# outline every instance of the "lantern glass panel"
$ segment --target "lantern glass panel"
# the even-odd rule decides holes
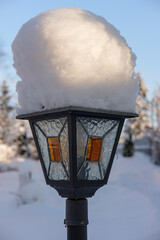
[[[59,136],[60,141],[60,145],[61,151],[63,162],[64,165],[68,175],[69,175],[69,148],[68,133],[68,126],[67,122],[66,122]]]
[[[119,120],[111,120],[99,118],[86,118],[82,117],[77,119],[77,175],[78,180],[103,180],[106,174],[107,169],[110,159],[118,129],[119,124]],[[78,129],[84,129],[81,131]],[[83,140],[86,139],[86,141]]]
[[[77,131],[77,168],[79,169],[83,163],[84,161],[84,157],[86,153],[87,149],[88,135],[86,132],[85,128],[83,126],[79,121],[78,119],[77,121],[77,125],[76,123]]]
[[[36,122],[36,123],[39,127],[44,133],[47,137],[54,137],[52,136],[57,137],[59,135],[60,131],[64,125],[64,124],[66,120],[66,118],[58,118],[60,119],[45,120]]]
[[[109,133],[104,136],[102,146],[101,157],[99,162],[101,170],[102,179],[104,179],[110,159],[112,152],[114,144],[118,129],[119,123],[109,132]]]
[[[102,138],[96,137],[89,137],[87,152],[86,159],[88,161],[99,161],[99,159],[101,151]]]
[[[57,118],[59,119],[44,120],[35,122],[34,125],[35,131],[37,138],[41,154],[41,157],[46,169],[46,173],[49,179],[52,180],[69,180],[69,156],[68,135],[68,125],[67,118]]]
[[[79,120],[84,128],[88,135],[89,136],[103,137],[106,132],[113,126],[115,125],[116,120],[112,120],[99,118],[88,118],[83,117],[79,118]]]
[[[51,161],[59,161],[57,162],[61,161],[61,157],[60,150],[59,142],[58,138],[54,138],[56,137],[52,138],[48,138],[48,144],[49,148],[50,156]]]
[[[48,148],[48,144],[46,136],[44,135],[42,131],[40,131],[40,130],[36,124],[34,124],[35,131],[37,136],[37,138],[39,145],[40,150],[42,157],[46,170],[46,172],[48,172],[50,161],[49,153]]]
[[[68,175],[63,165],[61,164],[63,163],[57,163],[59,162],[54,163],[52,162],[50,166],[49,175],[49,179],[52,180],[68,180]]]

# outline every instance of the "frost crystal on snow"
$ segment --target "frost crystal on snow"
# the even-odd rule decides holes
[[[18,33],[12,45],[14,60],[14,65],[21,80],[17,84],[17,88],[19,103],[19,113],[26,113],[68,106],[81,106],[112,110],[135,112],[135,103],[138,91],[138,80],[136,80],[134,70],[136,57],[126,42],[117,29],[103,18],[92,13],[78,8],[66,8],[50,10],[40,14],[24,24]]]

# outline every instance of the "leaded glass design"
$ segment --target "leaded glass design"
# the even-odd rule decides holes
[[[102,177],[102,179],[104,178],[107,170],[108,165],[111,155],[115,140],[118,129],[118,125],[120,124],[117,124],[113,129],[104,135],[102,146],[102,150],[101,154],[100,165]]]
[[[115,125],[115,120],[111,120],[98,118],[86,118],[82,117],[79,119],[81,123],[84,127],[89,136],[94,136],[103,137],[104,133],[106,133],[111,127]]]
[[[80,169],[78,173],[78,179],[85,180],[101,180],[101,175],[99,165],[97,162],[90,162],[84,161],[84,162]]]
[[[51,138],[52,137],[48,138],[48,142],[50,157],[51,161],[55,161],[60,162],[61,160],[60,148],[59,143],[59,139],[57,137]]]
[[[118,130],[119,122],[118,120],[112,120],[97,118],[90,118],[79,117],[77,120],[77,176],[79,180],[103,180],[106,174],[107,169],[115,141],[116,135]]]
[[[34,123],[34,126],[38,141],[42,157],[46,170],[47,175],[50,180],[69,180],[69,157],[68,136],[68,126],[67,117],[63,118],[48,120],[38,121]]]
[[[68,178],[67,171],[66,173],[64,166],[63,168],[61,163],[56,163],[56,164],[52,162],[50,166],[49,175],[49,179],[52,180],[68,180]]]
[[[80,168],[84,161],[84,155],[85,155],[87,150],[86,147],[87,147],[88,135],[85,130],[82,124],[78,121],[77,122],[76,126],[77,130],[76,129],[77,133],[77,165],[78,169]]]
[[[63,160],[63,163],[65,167],[68,174],[69,176],[69,148],[68,133],[68,126],[67,122],[66,122],[59,136],[60,142],[61,151]]]
[[[102,138],[96,137],[89,137],[88,145],[87,150],[86,160],[88,161],[92,161],[97,162],[99,161],[100,157],[102,142]]]
[[[44,133],[47,137],[51,137],[55,136],[55,137],[59,135],[59,133],[63,126],[66,120],[66,118],[58,118],[60,119],[45,120],[36,122],[36,123],[39,127]]]
[[[47,138],[45,136],[42,131],[38,128],[36,124],[33,126],[35,127],[35,131],[37,136],[38,141],[41,153],[44,163],[47,173],[48,172],[50,161],[49,153],[48,148]]]

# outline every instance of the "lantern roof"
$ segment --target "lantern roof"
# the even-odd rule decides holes
[[[131,118],[138,117],[138,114],[133,112],[129,112],[113,111],[101,109],[91,108],[79,107],[73,106],[69,106],[67,107],[59,108],[55,109],[42,111],[26,114],[19,115],[15,118],[18,119],[28,120],[33,119],[39,117],[46,117],[50,115],[55,115],[61,113],[63,114],[69,112],[75,113],[79,113],[83,112],[84,114],[87,113],[94,114],[94,117],[96,113],[97,117],[99,115],[108,115],[112,117],[116,117]]]

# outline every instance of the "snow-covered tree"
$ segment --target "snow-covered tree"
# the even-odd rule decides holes
[[[151,124],[149,120],[148,115],[149,102],[147,98],[147,94],[148,90],[144,83],[142,78],[139,73],[136,74],[136,78],[139,78],[140,85],[139,88],[139,92],[136,103],[136,111],[139,115],[139,117],[137,118],[129,119],[126,121],[124,133],[128,136],[128,139],[125,139],[125,144],[126,142],[126,141],[130,142],[131,140],[132,139],[133,139],[133,143],[136,139],[143,137],[146,133],[148,128],[149,129],[151,126]],[[123,151],[125,152],[129,151],[126,149],[126,150],[124,149]],[[132,144],[130,145],[132,149]],[[125,145],[124,144],[124,147],[125,149]],[[127,146],[128,148],[128,145]],[[134,149],[134,146],[133,147]]]
[[[153,117],[154,117],[153,121],[155,121],[154,126],[159,132],[160,130],[160,86],[158,86],[154,94],[154,97],[152,101],[153,105]]]
[[[8,85],[6,80],[3,80],[0,86],[0,141],[6,143],[8,141],[10,134],[11,124],[12,120],[11,113],[13,109],[13,108],[10,103],[11,97]]]
[[[37,160],[38,156],[35,145],[33,139],[28,123],[25,122],[20,120],[16,120],[15,127],[15,135],[13,132],[14,137],[13,142],[14,142],[17,154],[25,157],[30,157]]]
[[[148,89],[147,88],[145,85],[143,80],[139,73],[137,73],[136,77],[139,78],[140,82],[139,94],[138,95],[136,103],[136,110],[140,117],[131,119],[127,120],[130,121],[131,125],[131,129],[133,140],[138,139],[136,138],[141,138],[146,132],[149,127],[150,129],[151,124],[149,120],[148,113],[149,106],[149,102],[147,96]]]
[[[136,103],[136,111],[139,115],[139,117],[135,118],[128,119],[126,123],[126,129],[128,128],[128,124],[131,129],[131,132],[133,139],[134,140],[138,138],[141,138],[145,133],[147,129],[151,127],[151,123],[150,123],[148,114],[149,106],[149,102],[147,96],[147,95],[148,90],[144,83],[142,78],[138,72],[136,75],[136,78],[139,78],[140,82],[139,94],[138,95]]]
[[[150,120],[152,127],[151,127],[149,132],[151,147],[151,151],[152,161],[157,164],[160,165],[160,87],[159,85],[156,89],[155,93],[154,91],[154,96],[150,103]]]

